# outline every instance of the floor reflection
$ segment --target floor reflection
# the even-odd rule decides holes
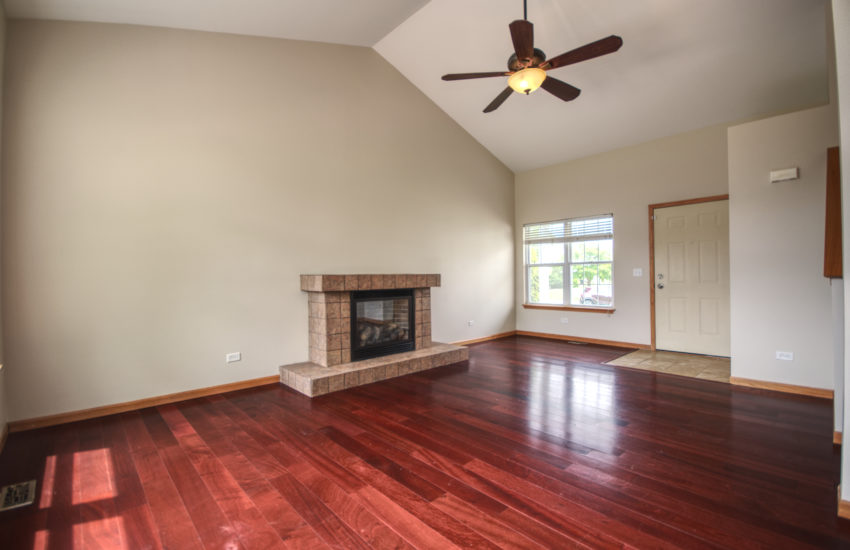
[[[555,436],[566,441],[608,453],[613,452],[617,445],[615,385],[616,373],[571,366],[564,367],[537,363],[529,368],[529,396],[527,404],[527,416],[529,429]]]

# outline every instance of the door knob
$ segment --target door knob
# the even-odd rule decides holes
[[[658,289],[662,289],[664,288],[664,284],[662,283],[658,283],[657,286]]]

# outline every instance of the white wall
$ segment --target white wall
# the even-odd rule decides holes
[[[9,21],[3,162],[3,299],[10,417],[17,420],[276,374],[278,365],[307,360],[307,304],[299,284],[299,273],[439,272],[444,286],[433,292],[433,337],[440,342],[470,339],[513,330],[513,174],[371,49],[324,44],[132,26],[58,22]],[[243,362],[225,366],[224,354],[241,350]]]
[[[521,173],[516,176],[516,222],[515,241],[517,248],[516,279],[517,329],[521,330],[643,344],[650,344],[648,205],[657,203],[725,194],[728,188],[726,164],[726,126],[715,126],[536,170]],[[615,234],[614,284],[616,312],[611,315],[570,311],[551,311],[522,308],[523,290],[522,224],[590,215],[614,212]],[[643,269],[643,277],[632,277],[633,267]],[[568,317],[568,324],[560,323],[562,317]]]
[[[829,280],[823,276],[826,161],[826,149],[837,144],[837,120],[834,106],[825,106],[740,125],[729,128],[730,257],[732,352],[732,376],[751,379],[831,389],[834,383],[833,356],[832,294]],[[774,184],[769,183],[770,170],[797,166],[800,170],[800,179]],[[794,352],[794,361],[781,361],[774,358],[777,350]]]

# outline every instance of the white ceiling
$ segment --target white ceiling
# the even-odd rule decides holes
[[[496,111],[485,115],[481,110],[506,86],[504,78],[446,82],[439,79],[445,73],[503,70],[512,48],[507,23],[522,16],[520,0],[433,0],[379,42],[374,48],[513,171],[523,171],[719,123],[825,103],[828,96],[824,1],[812,0],[528,0],[528,19],[534,23],[535,45],[551,57],[614,33],[622,37],[625,45],[616,53],[552,71],[551,75],[582,89],[582,95],[567,104],[540,89],[526,97],[515,93]]]
[[[424,5],[428,0],[5,0],[7,15],[14,18],[49,19],[134,24],[335,43],[364,46],[371,46]]]
[[[439,77],[446,73],[503,70],[512,48],[507,24],[522,17],[522,0],[175,0],[4,0],[9,17],[116,22],[371,46],[513,171],[528,170],[719,123],[735,121],[822,104],[828,100],[825,0],[528,0],[528,17],[535,25],[535,45],[551,57],[611,34],[621,35],[625,45],[616,53],[555,70],[550,74],[583,90],[577,99],[567,104],[540,89],[527,97],[514,94],[496,111],[485,115],[481,110],[507,85],[504,78],[444,82]]]

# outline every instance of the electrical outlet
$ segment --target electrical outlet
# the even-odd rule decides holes
[[[785,351],[778,351],[777,349],[776,354],[776,359],[781,360],[789,361],[793,361],[794,357],[794,356],[793,352]]]
[[[569,318],[567,317],[561,317],[560,319],[560,323],[564,324],[568,324],[569,320]]]
[[[633,277],[642,277],[643,272],[642,268],[633,268]]]
[[[241,361],[241,352],[233,352],[235,353],[230,353],[226,354],[226,358],[225,359],[226,363],[231,363]]]
[[[469,320],[468,322],[468,326],[470,326],[470,327],[474,325],[474,320]]]

